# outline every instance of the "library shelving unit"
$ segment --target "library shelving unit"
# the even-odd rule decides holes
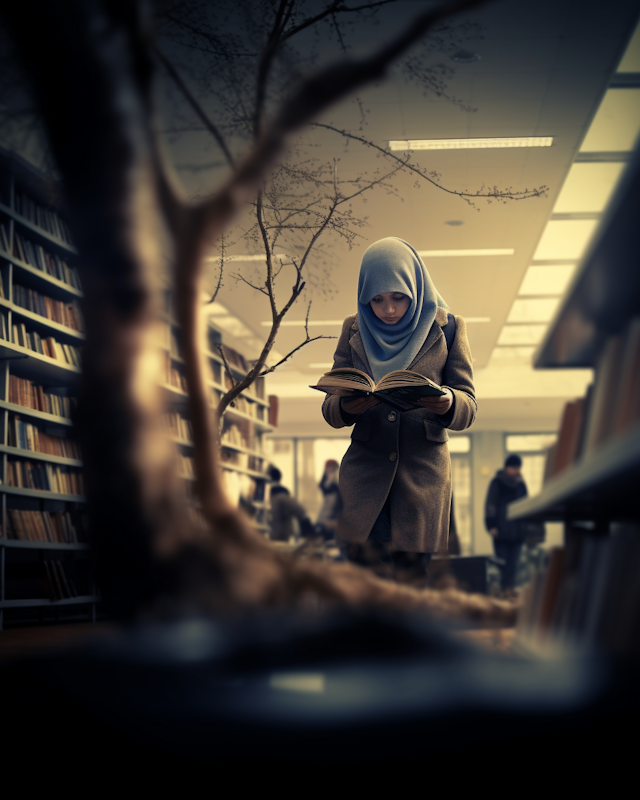
[[[258,378],[251,387],[240,395],[224,412],[221,430],[221,461],[226,489],[232,499],[245,510],[258,530],[267,535],[269,530],[268,517],[269,480],[263,440],[265,435],[274,429],[269,420],[269,403],[265,395],[265,378]],[[193,440],[186,409],[188,399],[181,348],[180,329],[173,314],[170,297],[167,292],[166,321],[164,330],[165,370],[163,388],[166,410],[166,425],[172,439],[179,448],[182,468],[181,474],[187,481],[193,478],[192,458]],[[213,407],[217,405],[224,393],[246,374],[251,365],[240,353],[223,343],[223,333],[213,325],[209,324],[206,356],[209,369],[209,385]],[[217,347],[222,347],[224,355],[223,359]]]
[[[80,373],[80,349],[84,339],[78,301],[82,294],[75,267],[77,254],[64,221],[56,212],[52,185],[21,158],[2,152],[0,156],[0,617],[0,631],[4,622],[25,620],[34,615],[40,620],[83,616],[95,621],[98,598],[89,559],[84,509],[82,465],[73,437],[71,415],[74,393]]]
[[[629,638],[640,610],[639,595],[629,588],[639,582],[632,576],[640,567],[640,415],[635,413],[635,420],[621,433],[604,438],[595,450],[580,452],[571,464],[547,481],[539,495],[514,502],[509,509],[509,519],[564,522],[565,532],[565,552],[556,558],[555,570],[550,560],[546,580],[546,609],[540,610],[550,638],[556,633],[572,644],[625,654],[639,652]],[[636,150],[593,240],[533,361],[538,369],[595,368],[594,390],[604,363],[603,352],[610,337],[625,336],[640,314],[640,239],[635,199],[640,191],[640,151]],[[617,394],[624,394],[622,374],[607,388],[610,402],[603,414],[613,414]],[[635,399],[635,411],[640,410],[640,400]],[[536,629],[527,631],[535,638]]]

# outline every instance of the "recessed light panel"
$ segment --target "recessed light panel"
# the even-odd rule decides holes
[[[553,209],[553,213],[603,212],[626,166],[622,163],[588,163],[581,162],[573,164],[566,179]]]
[[[464,249],[432,250],[423,250],[417,251],[422,258],[441,257],[492,256],[514,255],[514,248],[486,248],[484,249]]]
[[[575,265],[550,265],[548,266],[530,266],[526,273],[519,291],[519,296],[536,295],[550,295],[559,296],[563,294],[567,287],[571,278],[575,271]]]
[[[517,361],[530,363],[536,348],[534,346],[498,347],[493,350],[491,358],[501,362],[512,363]]]
[[[598,224],[598,220],[550,220],[546,226],[532,260],[571,259],[579,259],[583,254]]]
[[[632,151],[640,133],[640,89],[625,88],[621,89],[609,89],[603,99],[584,140],[580,148],[580,152],[609,152],[618,151],[627,152]]]
[[[546,298],[516,299],[513,304],[507,320],[508,323],[528,323],[549,322],[553,316],[557,308],[560,298],[556,297],[554,298]]]
[[[508,324],[503,327],[498,340],[498,346],[519,345],[537,345],[541,340],[548,326],[543,324],[519,325],[512,325]]]

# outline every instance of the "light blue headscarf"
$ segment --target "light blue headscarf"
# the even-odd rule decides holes
[[[438,306],[448,309],[447,305],[438,292],[422,260],[414,248],[403,240],[395,237],[388,237],[374,243],[365,251],[361,263],[358,286],[358,323],[365,350],[376,382],[390,371],[408,368],[420,349],[435,319]],[[400,292],[410,297],[412,301],[403,318],[394,325],[389,325],[377,318],[370,305],[370,301],[378,294],[385,292]]]

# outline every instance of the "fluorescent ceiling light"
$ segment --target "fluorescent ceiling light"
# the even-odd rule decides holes
[[[508,452],[516,452],[520,453],[530,451],[541,451],[545,450],[556,442],[558,437],[557,434],[511,434],[506,437],[506,448]]]
[[[334,326],[338,325],[342,326],[344,322],[344,318],[340,320],[311,320],[307,323],[309,327],[316,326]],[[279,324],[283,327],[305,327],[305,320],[284,320]],[[263,321],[259,324],[263,327],[272,327],[272,321]]]
[[[533,324],[529,325],[505,325],[500,334],[498,341],[498,346],[519,345],[537,345],[541,340],[547,328],[545,324]]]
[[[630,151],[634,149],[634,145],[640,132],[640,89],[623,88],[625,89],[609,89],[606,93],[590,126],[586,136],[580,148],[580,152],[619,151]]]
[[[416,140],[390,140],[389,146],[391,150],[443,150],[476,149],[537,147],[547,147],[552,145],[554,137],[537,137],[502,137],[480,138],[446,139]]]
[[[554,206],[553,213],[603,212],[626,166],[622,163],[596,163],[580,162],[573,164],[565,181]]]
[[[516,299],[513,304],[507,320],[508,323],[549,322],[553,316],[557,308],[560,298],[555,296],[555,298]]]
[[[248,337],[254,335],[252,331],[237,318],[230,316],[218,316],[213,318],[215,325],[235,337]]]
[[[454,257],[477,256],[494,256],[513,255],[515,251],[513,248],[493,248],[491,249],[466,249],[450,250],[425,250],[417,251],[422,258],[441,257]]]
[[[265,254],[252,255],[246,254],[240,254],[236,255],[225,255],[225,262],[236,261],[242,261],[247,262],[260,261],[264,262],[266,258]],[[273,258],[280,260],[289,259],[289,256],[280,253],[273,255]],[[206,259],[207,262],[220,262],[220,256],[211,256]]]
[[[617,68],[617,72],[640,72],[640,23],[638,23],[634,33],[620,62]]]
[[[519,296],[544,295],[562,295],[566,289],[575,271],[576,265],[567,265],[530,266],[526,273],[519,291]]]
[[[584,252],[598,224],[598,220],[550,220],[546,226],[532,260],[569,259],[580,259]]]

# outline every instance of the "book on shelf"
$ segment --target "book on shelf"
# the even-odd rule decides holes
[[[38,426],[23,420],[16,414],[10,421],[8,428],[8,442],[9,446],[55,456],[67,458],[80,459],[79,448],[75,440],[41,431]]]
[[[17,305],[54,322],[63,325],[79,332],[83,330],[81,314],[77,302],[64,302],[50,297],[18,284],[13,285],[13,302]]]
[[[8,225],[0,225],[0,244],[5,252],[11,254],[10,239],[10,233]]]
[[[269,425],[273,427],[277,427],[278,423],[278,407],[279,403],[277,395],[269,395],[268,402],[269,400],[269,406],[268,421]]]
[[[324,374],[319,380],[317,384],[310,387],[331,395],[350,397],[364,397],[371,396],[399,411],[405,411],[421,408],[419,400],[424,397],[441,397],[446,393],[440,386],[421,374],[408,370],[396,370],[389,373],[376,383],[368,374],[354,368],[336,368]]]
[[[622,363],[625,339],[622,333],[607,338],[596,365],[594,386],[584,438],[583,449],[584,458],[590,457],[609,437],[613,423],[612,411],[621,376],[620,372]]]
[[[79,495],[84,495],[84,482],[82,474],[64,467],[44,462],[35,463],[27,460],[7,460],[7,482],[9,486],[28,489],[46,491],[58,494]]]
[[[57,254],[50,252],[40,245],[33,242],[14,230],[14,238],[12,255],[19,260],[40,271],[66,284],[79,291],[82,290],[77,270],[69,265],[66,261]]]
[[[74,346],[60,343],[53,337],[47,337],[43,339],[37,332],[28,330],[23,322],[12,325],[12,339],[13,343],[25,348],[61,362],[69,366],[77,367],[81,367],[81,360],[80,349]]]
[[[38,226],[48,233],[62,240],[68,244],[72,244],[69,228],[54,210],[42,206],[34,201],[27,195],[20,192],[16,192],[15,197],[15,208],[17,213],[33,224]]]
[[[617,523],[612,526],[611,535],[604,537],[586,530],[570,532],[566,547],[553,550],[545,565],[536,571],[531,581],[525,586],[518,623],[518,633],[541,644],[549,637],[558,642],[626,657],[640,655],[640,644],[637,636],[638,610],[640,606],[640,583],[637,578],[640,561],[640,528],[637,523]]]
[[[611,429],[611,436],[618,436],[625,433],[640,421],[640,315],[631,320],[626,330],[624,352],[621,365],[617,396],[613,410],[613,419]]]
[[[557,440],[549,450],[545,467],[545,481],[555,476],[570,466],[578,460],[584,435],[585,422],[589,403],[590,391],[587,396],[573,401],[568,401],[564,406]]]
[[[585,397],[566,403],[563,410],[557,441],[548,451],[544,477],[545,482],[578,461],[591,459],[605,443],[624,434],[640,423],[640,316],[632,319],[622,332],[607,338],[597,361],[594,380],[588,387]]]
[[[56,416],[69,418],[75,403],[75,399],[45,391],[43,385],[37,385],[26,379],[21,378],[11,373],[9,379],[9,402],[21,406]]]
[[[229,365],[234,367],[246,374],[249,369],[246,360],[242,354],[225,344],[221,344],[222,352],[224,353],[224,357]],[[215,345],[213,349],[215,350]]]

